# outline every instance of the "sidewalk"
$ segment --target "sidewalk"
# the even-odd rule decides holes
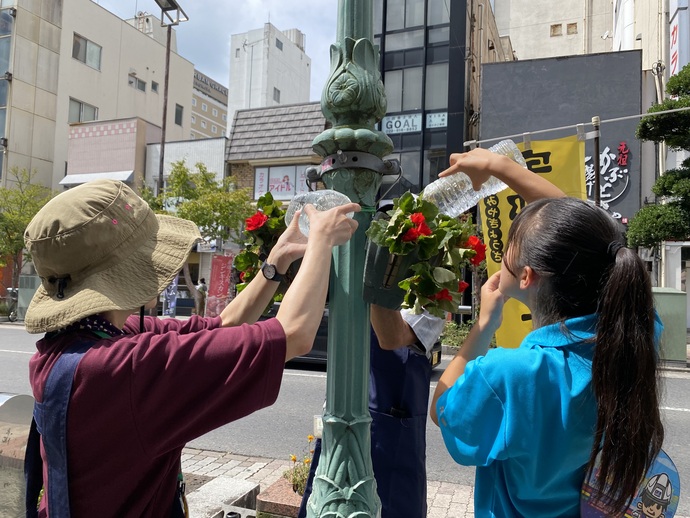
[[[182,458],[182,469],[188,484],[197,477],[232,477],[228,482],[232,484],[232,480],[245,481],[257,484],[262,491],[279,479],[291,464],[289,459],[281,460],[257,457],[248,457],[235,454],[189,448],[184,448]],[[473,499],[473,487],[445,482],[428,481],[428,518],[470,518],[474,516]],[[214,518],[224,516],[220,511],[227,510],[221,501],[209,502],[205,516],[192,514],[190,518]],[[204,486],[188,491],[188,497],[193,503],[200,504],[199,500],[206,498]]]

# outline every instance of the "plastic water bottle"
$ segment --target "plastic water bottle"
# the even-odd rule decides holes
[[[335,207],[350,203],[352,202],[346,195],[337,191],[325,189],[296,195],[291,201],[286,211],[285,218],[285,223],[289,226],[297,210],[302,210],[305,205],[312,204],[317,210],[322,211],[328,210]],[[309,236],[309,219],[306,213],[302,212],[298,221],[300,230],[305,236]],[[351,218],[355,215],[351,212],[346,215]]]
[[[482,186],[478,192],[473,189],[471,180],[465,173],[459,172],[452,175],[438,179],[426,186],[421,194],[423,199],[433,203],[437,206],[440,212],[451,217],[456,217],[478,203],[482,199],[497,193],[509,187],[503,182],[492,175]],[[512,140],[503,140],[489,148],[489,151],[506,156],[526,168],[526,163],[520,151]]]

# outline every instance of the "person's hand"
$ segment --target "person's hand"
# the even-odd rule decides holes
[[[492,171],[496,169],[498,160],[504,159],[507,157],[493,153],[486,149],[481,148],[477,148],[465,153],[452,153],[449,160],[450,167],[438,174],[440,178],[460,172],[467,174],[471,179],[474,190],[479,190],[482,184],[488,180],[492,175]]]
[[[357,229],[358,225],[357,221],[346,215],[351,212],[358,212],[362,209],[357,203],[350,203],[324,211],[318,211],[312,204],[307,204],[303,209],[309,219],[310,231],[310,237],[325,241],[331,246],[337,246],[343,244],[349,240]]]
[[[285,272],[294,261],[303,257],[306,250],[307,238],[300,230],[298,222],[301,211],[296,211],[289,226],[281,235],[272,249],[267,261],[271,264],[275,264],[280,273]]]
[[[499,289],[500,278],[501,272],[499,271],[490,276],[481,289],[481,299],[480,312],[478,320],[479,324],[485,329],[489,329],[494,331],[500,327],[502,320],[502,312],[504,304],[509,298],[502,293]]]

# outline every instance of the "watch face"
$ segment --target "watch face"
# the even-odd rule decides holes
[[[270,280],[274,278],[276,274],[276,270],[274,265],[266,263],[265,263],[262,269],[264,274],[266,278]]]

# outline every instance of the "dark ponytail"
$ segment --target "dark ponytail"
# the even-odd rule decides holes
[[[662,444],[664,434],[660,416],[657,371],[658,357],[654,340],[654,325],[655,315],[650,279],[643,262],[635,252],[623,246],[621,226],[607,213],[593,204],[573,198],[539,200],[526,206],[517,217],[510,229],[508,238],[510,254],[504,257],[505,266],[514,276],[521,267],[529,265],[540,278],[535,298],[530,306],[535,326],[541,326],[562,322],[569,318],[598,313],[598,320],[592,367],[592,387],[597,403],[597,419],[593,444],[586,472],[591,474],[597,455],[602,453],[598,481],[610,481],[610,489],[596,497],[611,509],[622,514],[626,505],[636,496],[637,489]]]
[[[659,409],[659,392],[657,380],[658,355],[654,343],[654,307],[650,280],[644,264],[633,250],[614,247],[607,250],[612,257],[613,264],[600,296],[597,336],[592,369],[592,383],[597,402],[597,420],[594,444],[588,464],[588,474],[592,471],[597,454],[601,451],[601,458],[598,479],[601,483],[609,479],[610,488],[605,496],[599,495],[603,503],[620,514],[635,496],[643,477],[661,448],[664,436]]]

